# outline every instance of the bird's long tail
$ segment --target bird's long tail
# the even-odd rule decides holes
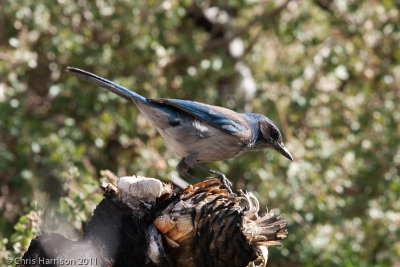
[[[144,97],[134,92],[115,83],[91,73],[77,68],[72,67],[68,67],[67,66],[66,71],[75,76],[79,78],[90,82],[96,85],[98,85],[124,98],[131,102],[135,103],[136,101],[134,100],[138,100],[145,103],[148,103],[148,100]]]

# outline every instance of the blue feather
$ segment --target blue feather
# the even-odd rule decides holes
[[[171,105],[183,111],[209,123],[211,125],[221,130],[233,135],[236,135],[243,132],[248,131],[247,126],[230,119],[228,113],[224,114],[221,110],[226,110],[224,109],[217,110],[212,106],[197,102],[185,100],[175,99],[162,99],[163,103]]]
[[[169,108],[155,104],[150,101],[146,98],[130,90],[111,81],[102,77],[96,75],[92,73],[76,68],[71,67],[67,67],[67,71],[76,76],[84,80],[91,82],[104,88],[124,98],[133,103],[136,99],[155,108],[159,109],[173,117],[175,116],[175,112]]]

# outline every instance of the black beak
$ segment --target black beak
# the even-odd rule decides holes
[[[293,161],[293,158],[291,154],[288,150],[284,145],[283,143],[278,143],[272,147],[274,148],[274,149],[282,155],[292,161]]]

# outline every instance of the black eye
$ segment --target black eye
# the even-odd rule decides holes
[[[272,128],[271,130],[270,128],[270,136],[274,141],[278,140],[279,136],[278,130],[277,132],[276,130]]]

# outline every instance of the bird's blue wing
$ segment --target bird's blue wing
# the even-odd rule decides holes
[[[187,113],[208,123],[214,127],[233,135],[238,135],[244,132],[249,131],[249,127],[245,121],[240,114],[228,109],[192,101],[176,99],[147,99],[151,102],[155,103],[155,104],[171,106]]]
[[[170,120],[173,120],[176,115],[176,110],[179,110],[195,117],[208,123],[214,127],[233,135],[243,135],[249,131],[249,126],[241,114],[239,114],[231,110],[224,108],[191,101],[175,99],[148,99],[115,83],[96,75],[86,71],[71,67],[66,67],[68,72],[80,78],[88,81],[96,85],[98,85],[136,104],[137,100],[147,105],[161,110],[170,116]]]

